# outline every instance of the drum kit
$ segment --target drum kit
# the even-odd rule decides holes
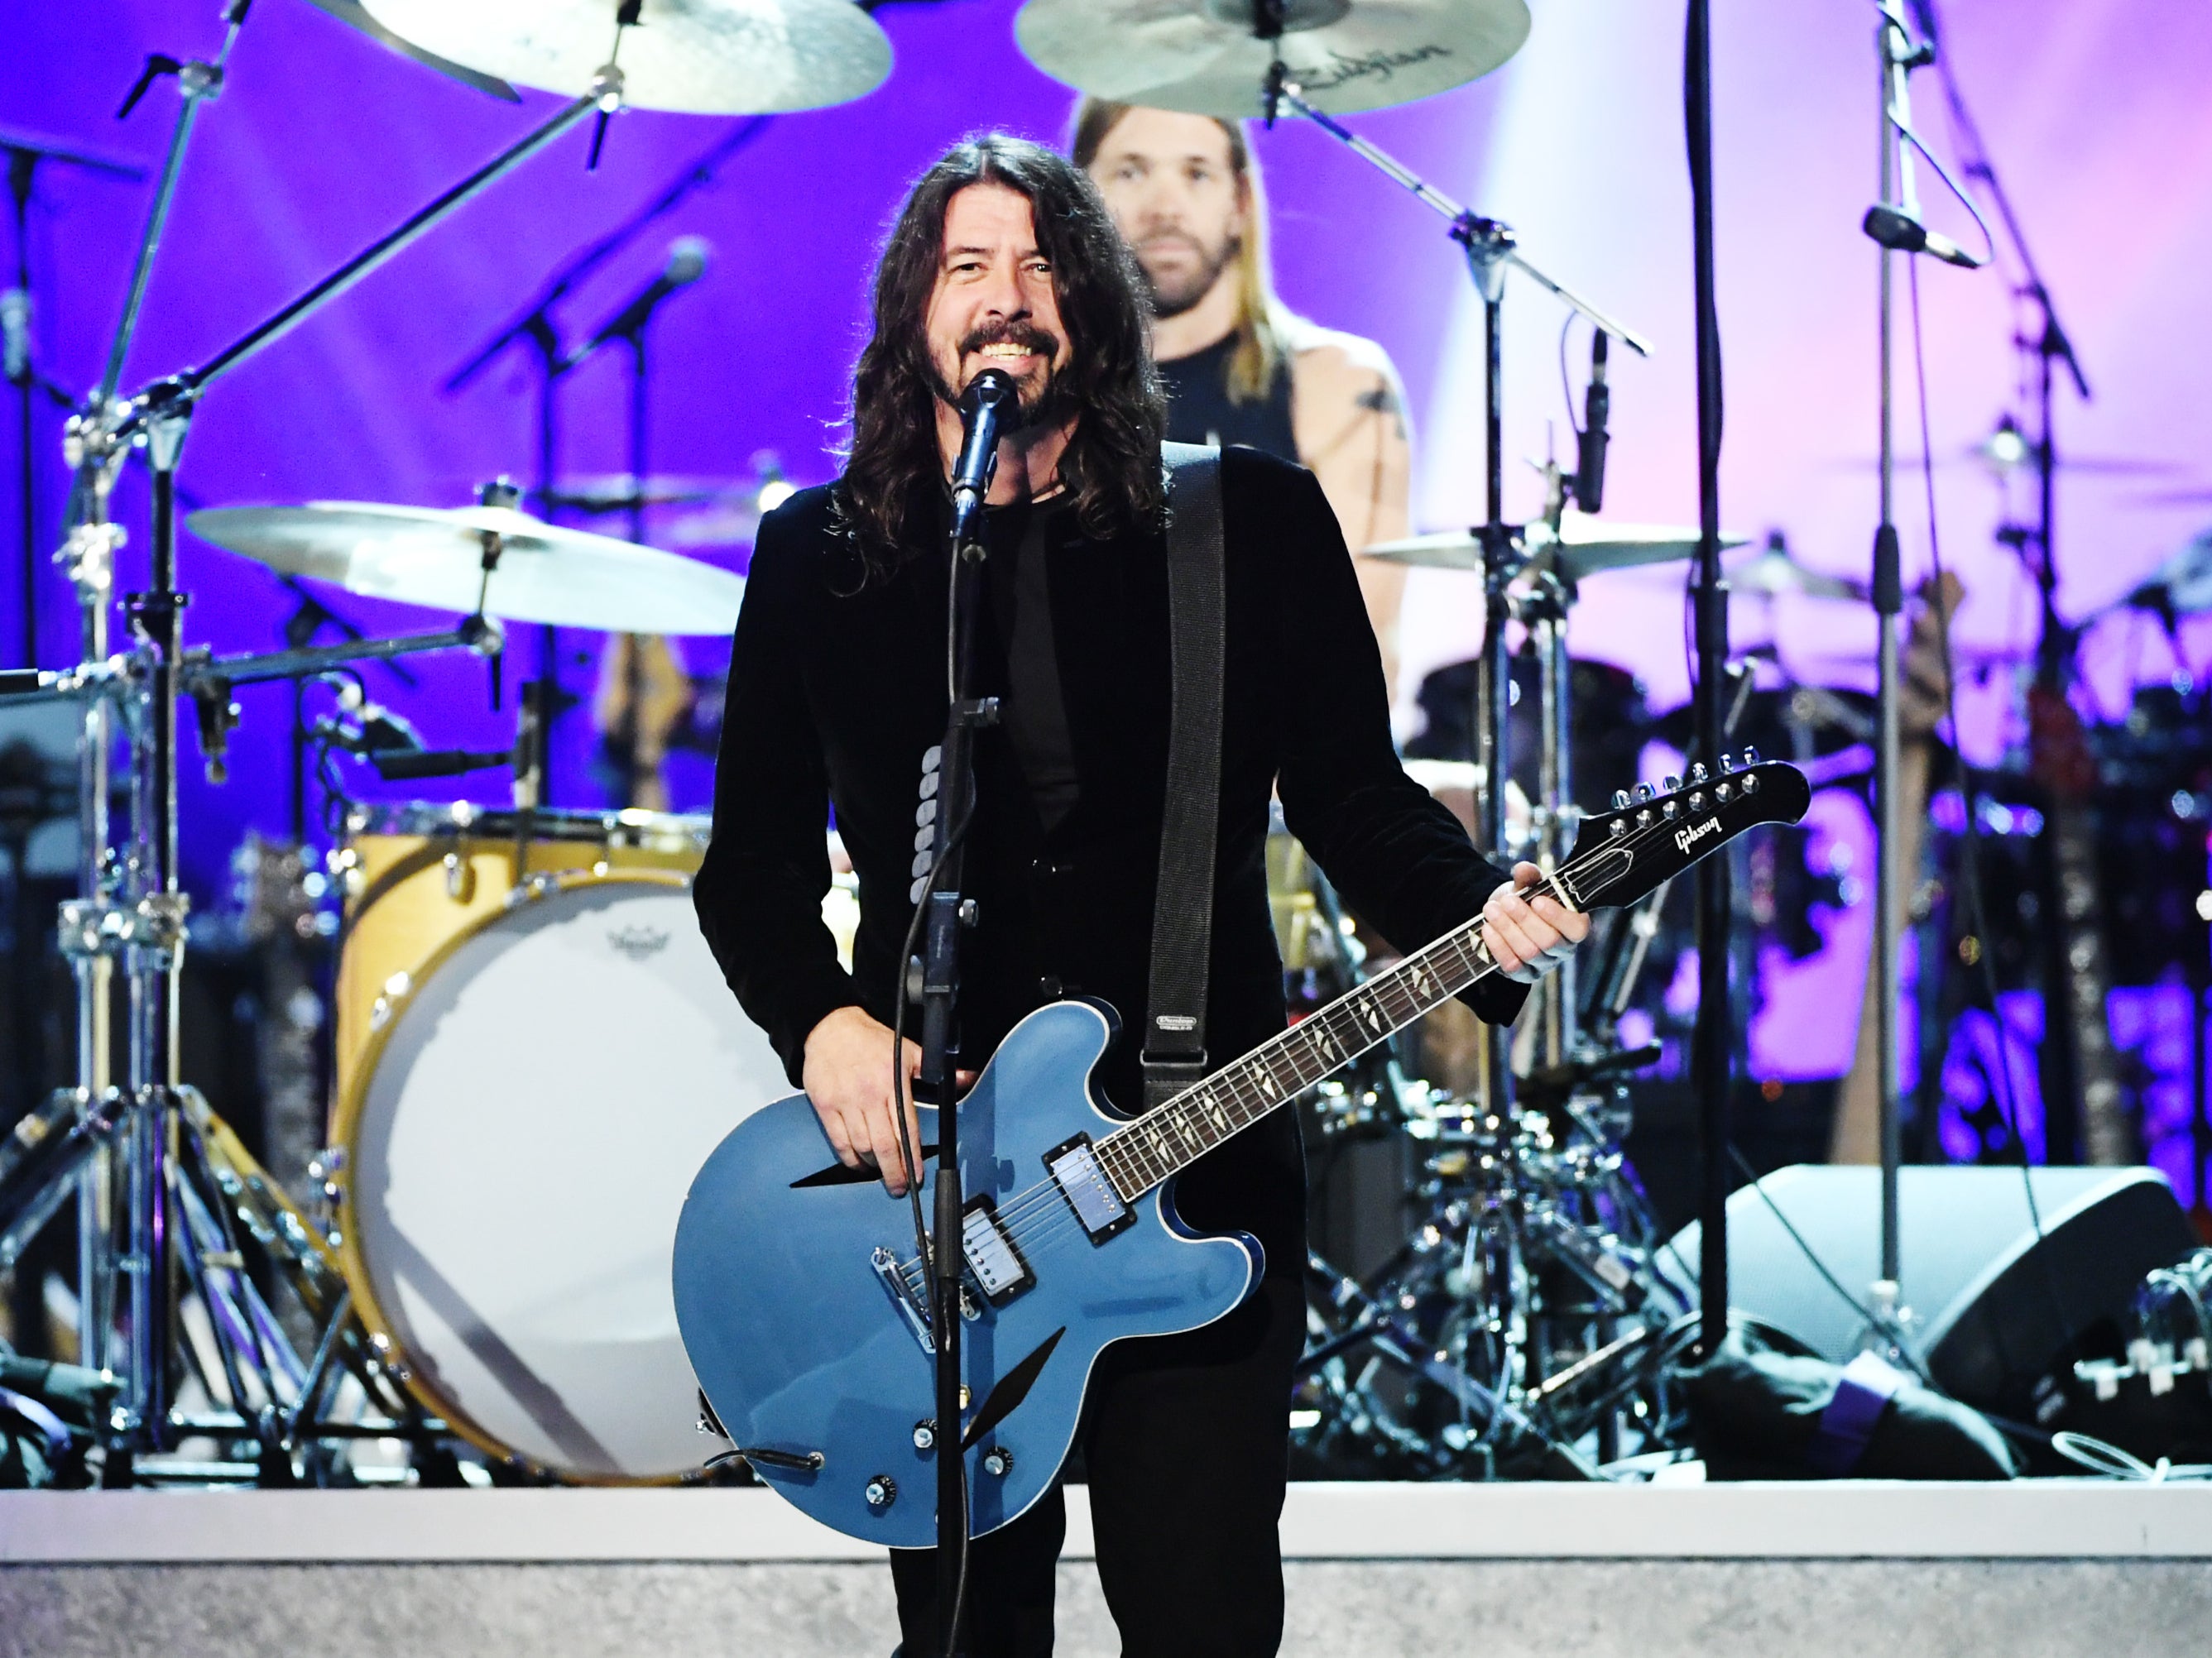
[[[193,534],[280,574],[459,616],[439,632],[224,658],[180,643],[176,471],[204,390],[588,117],[594,161],[619,107],[739,114],[817,108],[863,96],[890,72],[890,42],[866,10],[842,0],[314,0],[326,11],[444,75],[510,100],[514,83],[570,99],[543,125],[204,365],[122,396],[118,379],[195,118],[220,82],[247,9],[232,4],[220,53],[179,72],[183,104],[103,383],[69,428],[76,485],[63,563],[81,601],[82,660],[61,672],[0,674],[0,703],[61,703],[76,720],[82,868],[59,926],[77,992],[78,1082],[31,1113],[0,1149],[0,1270],[72,1198],[79,1216],[79,1357],[121,1382],[106,1445],[108,1480],[366,1478],[348,1444],[399,1442],[422,1479],[463,1477],[447,1447],[459,1436],[495,1479],[654,1482],[699,1476],[711,1453],[670,1303],[670,1242],[685,1184],[738,1117],[786,1090],[781,1061],[737,1011],[690,913],[705,820],[647,809],[576,811],[545,798],[551,664],[522,700],[512,750],[435,750],[362,696],[352,664],[469,650],[499,679],[510,623],[651,637],[729,634],[744,584],[705,562],[555,522],[682,502],[746,531],[775,489],[646,477],[489,484],[465,507],[331,501],[194,511]],[[1352,1273],[1312,1257],[1311,1334],[1291,1420],[1316,1467],[1430,1476],[1583,1469],[1671,1442],[1669,1368],[1691,1332],[1652,1209],[1623,1157],[1627,1072],[1651,1056],[1620,1041],[1619,1017],[1650,959],[1663,889],[1544,987],[1510,1054],[1485,1046],[1442,1087],[1390,1051],[1309,1102],[1310,1141],[1392,1145],[1413,1165],[1414,1224],[1379,1266]],[[1523,0],[1026,1],[1015,33],[1040,69],[1097,95],[1207,114],[1310,119],[1442,216],[1485,301],[1491,363],[1487,521],[1365,550],[1366,557],[1467,574],[1486,623],[1482,660],[1436,686],[1430,749],[1410,760],[1491,847],[1556,865],[1585,810],[1632,786],[1642,737],[1689,738],[1647,716],[1632,680],[1566,649],[1579,584],[1607,572],[1691,558],[1696,531],[1597,520],[1602,483],[1602,419],[1573,473],[1549,465],[1544,514],[1520,526],[1503,519],[1498,305],[1516,270],[1633,351],[1644,343],[1532,264],[1509,228],[1463,210],[1334,118],[1463,85],[1510,58],[1529,30]],[[334,1114],[301,1202],[179,1074],[176,1011],[188,908],[177,872],[177,708],[188,697],[212,768],[237,718],[232,688],[271,678],[332,685],[340,711],[313,726],[339,843],[328,861],[343,909],[334,1000]],[[1270,844],[1271,882],[1294,1009],[1358,984],[1371,946],[1293,841]],[[154,475],[153,574],[120,650],[108,637],[117,550],[108,495],[134,452]],[[1865,720],[1848,697],[1743,682],[1736,731],[1797,755]],[[403,780],[512,766],[510,801],[374,807],[347,799],[335,754]],[[1737,570],[1740,593],[1862,598],[1774,545]],[[842,876],[823,911],[848,950],[856,900]],[[126,756],[127,827],[110,831],[111,768]]]
[[[75,489],[64,563],[80,598],[83,660],[70,670],[0,673],[0,704],[60,706],[75,729],[81,865],[60,933],[77,988],[77,1084],[35,1106],[0,1146],[0,1271],[72,1199],[78,1217],[77,1358],[117,1378],[102,1476],[109,1482],[371,1478],[376,1468],[344,1448],[398,1441],[422,1478],[461,1478],[451,1439],[473,1442],[500,1478],[663,1481],[696,1473],[708,1454],[669,1297],[669,1242],[685,1182],[738,1116],[787,1090],[781,1062],[736,1008],[693,920],[687,885],[706,841],[705,819],[645,810],[576,811],[543,798],[550,698],[526,686],[511,751],[426,748],[409,722],[365,701],[356,665],[465,649],[489,665],[495,706],[513,624],[644,636],[729,635],[744,583],[711,563],[552,521],[676,501],[748,527],[782,487],[671,489],[663,479],[540,481],[533,499],[500,479],[465,507],[331,501],[193,511],[192,534],[281,575],[460,617],[439,631],[226,657],[180,641],[176,471],[204,391],[587,116],[597,119],[593,160],[619,107],[739,114],[813,108],[862,96],[889,73],[890,44],[867,13],[841,0],[632,0],[450,9],[392,0],[317,0],[344,21],[444,74],[512,100],[510,82],[572,98],[551,119],[204,364],[124,396],[118,380],[195,120],[224,75],[248,8],[229,7],[218,54],[179,71],[181,109],[103,382],[68,427]],[[247,930],[279,937],[314,934],[318,895],[343,898],[333,1026],[336,1109],[302,1201],[179,1074],[179,1001],[189,905],[177,878],[177,708],[188,698],[211,775],[220,780],[238,685],[275,680],[330,686],[338,709],[311,727],[337,841],[326,877],[292,854]],[[109,634],[119,530],[106,515],[111,489],[134,454],[154,475],[153,574],[119,650]],[[334,758],[350,754],[392,780],[513,767],[511,802],[375,807],[352,801]],[[849,949],[855,900],[844,877],[823,908]],[[111,832],[112,770],[128,777],[122,834]]]

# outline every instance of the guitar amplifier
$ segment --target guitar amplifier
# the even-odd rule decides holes
[[[2148,1272],[2185,1259],[2197,1244],[2181,1206],[2162,1175],[2149,1168],[2036,1168],[2029,1171],[2042,1226],[2039,1246],[2020,1169],[1988,1166],[1909,1166],[1899,1170],[1901,1304],[1914,1315],[1909,1326],[1939,1388],[1964,1403],[2027,1424],[2079,1357],[2118,1355],[2130,1298]],[[1781,1327],[1836,1363],[1850,1360],[1864,1320],[1808,1260],[1808,1250],[1848,1293],[1863,1303],[1880,1265],[1880,1169],[1803,1164],[1784,1168],[1731,1194],[1728,1206],[1730,1305]],[[1670,1273],[1695,1273],[1701,1228],[1693,1222],[1673,1237]]]

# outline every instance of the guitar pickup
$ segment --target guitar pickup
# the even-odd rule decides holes
[[[1100,1164],[1089,1135],[1079,1135],[1045,1154],[1045,1166],[1094,1244],[1102,1242],[1133,1224],[1135,1216]]]
[[[970,1275],[993,1306],[1002,1305],[1036,1280],[1007,1230],[1000,1221],[988,1197],[972,1199],[963,1214],[963,1251]]]

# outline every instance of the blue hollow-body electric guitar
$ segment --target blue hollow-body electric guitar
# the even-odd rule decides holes
[[[1131,1119],[1102,1107],[1091,1079],[1115,1030],[1110,1013],[1085,1001],[1058,1002],[1031,1013],[1008,1035],[957,1108],[965,1211],[963,1358],[971,1531],[980,1536],[1016,1518],[1049,1490],[1074,1439],[1092,1366],[1111,1341],[1194,1329],[1232,1310],[1261,1280],[1263,1252],[1249,1236],[1196,1236],[1180,1224],[1172,1200],[1178,1170],[1491,972],[1478,916],[1149,1112]],[[886,1547],[923,1547],[934,1542],[935,1458],[947,1440],[935,1422],[929,1291],[906,1199],[890,1198],[872,1172],[839,1163],[804,1095],[751,1114],[711,1155],[688,1194],[675,1240],[673,1297],[687,1352],[722,1429],[765,1482],[814,1519]],[[1810,799],[1801,773],[1747,759],[1583,823],[1574,852],[1545,886],[1581,910],[1629,903],[1759,823],[1796,823]],[[924,1160],[933,1156],[935,1111],[919,1110]]]

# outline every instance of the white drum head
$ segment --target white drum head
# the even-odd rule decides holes
[[[403,998],[360,1095],[347,1144],[349,1266],[421,1388],[463,1427],[551,1470],[588,1479],[662,1479],[696,1468],[718,1444],[696,1432],[696,1383],[677,1329],[670,1283],[673,1234],[689,1184],[714,1145],[750,1110],[792,1091],[765,1036],[744,1017],[701,935],[687,886],[620,877],[574,882],[485,921]]]

